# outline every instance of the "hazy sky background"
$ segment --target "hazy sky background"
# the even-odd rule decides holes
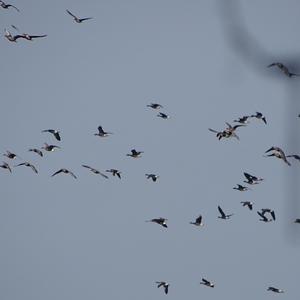
[[[300,215],[297,191],[289,190],[298,186],[299,162],[291,159],[291,168],[278,159],[262,157],[265,151],[272,146],[279,146],[288,154],[299,154],[299,78],[286,78],[279,70],[265,67],[276,60],[285,63],[295,72],[300,72],[300,41],[299,36],[300,4],[297,0],[211,1],[144,0],[112,1],[11,1],[20,11],[0,9],[2,34],[1,42],[1,116],[0,121],[1,153],[10,150],[23,158],[8,162],[13,166],[26,160],[37,166],[39,175],[24,167],[13,168],[13,173],[0,169],[1,192],[0,211],[0,294],[2,300],[99,299],[220,299],[281,299],[296,299],[299,293],[299,226],[291,222]],[[247,127],[237,130],[240,139],[217,140],[207,127],[222,130],[227,122],[258,111],[265,113],[268,125],[254,118]],[[3,37],[5,27],[15,34],[11,24],[30,34],[48,34],[47,38],[28,41],[21,39],[13,44]],[[266,179],[245,194],[231,189],[238,183],[242,183],[244,171]],[[112,176],[107,180],[82,168],[81,163],[103,170],[116,168],[122,171],[122,180]],[[44,142],[61,146],[61,150],[40,157],[27,150],[33,147],[42,147]],[[275,209],[277,222],[261,223],[256,211],[267,207]],[[157,112],[145,106],[151,102],[161,103],[171,118],[166,120],[157,117]],[[169,229],[144,221],[162,216],[168,219]],[[78,176],[78,181],[67,175],[50,176],[60,168],[68,168]],[[171,286],[168,295],[156,288],[155,281],[167,280]],[[79,25],[65,12],[66,8],[80,17],[95,17]],[[61,130],[62,142],[56,141],[53,136],[40,131],[50,128]],[[228,213],[235,213],[231,220],[218,220],[218,204]],[[99,125],[115,134],[107,138],[94,137]],[[132,148],[144,151],[142,158],[136,160],[126,156]],[[199,214],[203,215],[204,226],[200,228],[189,225]],[[277,296],[267,291],[268,285],[285,289],[285,293]],[[199,284],[203,276],[217,285],[212,289]],[[156,183],[146,179],[145,173],[155,173],[161,176]],[[255,202],[252,212],[239,203],[247,200]]]

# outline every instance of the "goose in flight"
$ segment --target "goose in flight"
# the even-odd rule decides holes
[[[266,290],[271,291],[277,293],[284,293],[284,290],[278,288],[272,287],[268,287],[268,289]]]
[[[266,67],[268,67],[268,68],[276,66],[278,68],[287,76],[291,78],[291,77],[296,76],[300,76],[299,74],[291,73],[287,67],[283,64],[279,62],[274,62],[276,63],[272,63]]]
[[[40,150],[35,148],[31,148],[27,151],[36,153],[40,156],[43,157],[43,152]]]
[[[166,224],[167,219],[160,217],[161,218],[156,218],[149,220],[145,221],[148,222],[153,222],[158,224],[166,228],[168,228],[167,223]]]
[[[130,154],[125,154],[128,156],[135,158],[141,157],[141,154],[145,152],[143,151],[137,151],[134,149],[132,149]]]
[[[202,278],[202,282],[199,283],[209,287],[214,288],[215,284],[209,281],[204,278]]]
[[[10,152],[11,151],[6,150],[6,153],[2,155],[5,156],[10,159],[15,159],[16,157],[20,157],[14,153]]]
[[[163,118],[161,119],[166,119],[170,118],[170,116],[164,113],[160,112],[159,113],[157,116]]]
[[[271,216],[274,222],[276,219],[276,218],[274,210],[267,208],[263,208],[262,210],[261,208],[261,212],[264,216],[266,213],[269,213]]]
[[[259,184],[259,182],[263,181],[265,179],[257,177],[245,172],[243,173],[247,180],[248,181],[243,181],[246,183],[250,185]]]
[[[158,175],[154,174],[146,174],[144,175],[148,178],[146,179],[152,179],[153,182],[157,182],[155,181],[160,177]]]
[[[12,35],[7,29],[3,30],[5,31],[5,35],[4,33],[5,39],[6,37],[9,41],[13,42],[17,42],[17,39],[22,38],[24,38],[23,35],[18,34],[16,35]]]
[[[256,114],[254,115],[249,116],[252,118],[256,118],[263,121],[266,125],[267,124],[266,117],[260,112],[256,112]]]
[[[243,201],[240,203],[244,206],[243,207],[247,206],[251,211],[253,208],[253,202],[247,201]]]
[[[60,131],[52,129],[45,129],[47,130],[42,130],[42,133],[47,132],[53,134],[55,138],[59,141],[61,141],[60,132]]]
[[[50,145],[46,143],[43,144],[46,146],[41,147],[41,149],[45,149],[44,150],[53,152],[55,149],[60,149],[60,147],[56,145]]]
[[[249,123],[248,118],[249,120],[250,116],[244,116],[242,117],[241,117],[233,121],[234,122],[236,122],[242,124],[248,124]]]
[[[53,174],[50,176],[52,177],[58,174],[62,173],[71,175],[73,178],[77,179],[77,177],[70,171],[64,168],[61,169],[57,171]]]
[[[169,283],[168,283],[164,281],[157,281],[156,284],[157,284],[157,288],[163,287],[164,289],[165,294],[168,294]]]
[[[81,166],[88,169],[95,174],[98,174],[107,179],[109,178],[109,177],[98,170],[91,167],[87,165],[83,165]]]
[[[203,226],[204,225],[202,221],[202,215],[199,215],[194,222],[190,222],[190,224],[192,224],[196,226]]]
[[[220,206],[218,206],[218,211],[219,209],[220,216],[218,216],[218,218],[223,219],[228,219],[235,214],[230,214],[226,215]]]
[[[69,15],[73,17],[74,21],[77,23],[82,23],[82,22],[90,19],[94,19],[92,17],[80,18],[79,18],[72,13],[68,10],[66,10]]]
[[[160,104],[156,103],[151,103],[146,106],[156,110],[163,108],[164,107]]]
[[[112,134],[112,132],[107,132],[103,130],[102,126],[99,126],[98,129],[98,133],[93,134],[96,136],[102,137],[106,137]]]
[[[291,165],[288,161],[284,152],[281,148],[273,146],[274,147],[269,148],[265,153],[267,153],[271,151],[273,151],[273,153],[271,154],[265,155],[268,157],[274,156],[278,158],[283,160],[284,162],[290,166]]]
[[[28,162],[24,162],[22,163],[21,163],[15,166],[15,167],[22,166],[30,167],[35,173],[39,173],[38,172],[35,166]]]
[[[0,6],[5,9],[7,9],[11,7],[18,11],[19,12],[20,12],[18,8],[11,4],[6,3],[2,1],[0,1]]]
[[[108,172],[112,173],[113,176],[117,176],[116,175],[120,178],[118,179],[121,179],[121,172],[119,170],[115,169],[110,169],[105,171]]]
[[[237,184],[237,187],[233,187],[233,189],[240,191],[245,191],[249,190],[249,188],[245,186],[243,186],[239,184]]]
[[[1,168],[6,169],[10,171],[11,174],[12,172],[12,171],[8,163],[7,162],[3,162],[2,166],[1,164],[0,166]]]

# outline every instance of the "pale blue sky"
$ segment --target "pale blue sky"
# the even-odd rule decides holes
[[[298,179],[299,162],[293,160],[290,168],[277,159],[263,157],[264,151],[273,146],[280,146],[289,154],[300,154],[298,142],[299,79],[286,77],[276,69],[265,68],[273,61],[283,61],[296,72],[300,72],[299,57],[300,43],[298,31],[300,16],[299,1],[225,1],[181,1],[177,0],[127,1],[25,1],[11,0],[21,11],[0,9],[2,37],[0,41],[2,58],[0,76],[2,91],[0,128],[1,142],[0,151],[10,150],[37,166],[39,175],[24,167],[13,168],[12,175],[0,168],[2,192],[0,204],[0,295],[3,300],[101,299],[183,299],[188,298],[273,299],[275,295],[266,289],[271,285],[284,289],[286,293],[279,295],[280,299],[296,299],[298,294],[299,268],[299,226],[292,224],[293,219],[300,216],[297,191]],[[223,129],[225,123],[259,110],[266,115],[268,126],[257,120],[238,131],[240,141],[233,139],[218,141],[208,128]],[[32,41],[20,40],[12,44],[3,37],[4,27],[12,32],[11,23],[29,34],[48,34],[47,38]],[[243,180],[243,171],[265,178],[264,182],[244,194],[231,189]],[[112,176],[108,181],[87,171],[80,164],[87,164],[102,170],[116,168],[122,170],[122,180]],[[44,142],[59,144],[61,149],[42,158],[26,150],[33,147],[41,147]],[[255,211],[266,207],[274,208],[277,216],[276,222],[262,223]],[[161,103],[171,118],[166,120],[156,117],[157,112],[145,106],[151,102]],[[169,229],[144,221],[156,217],[168,218]],[[67,175],[50,176],[63,166],[78,175],[78,181]],[[105,139],[93,136],[99,125],[115,134]],[[170,287],[168,296],[156,288],[155,281],[168,280]],[[52,135],[40,131],[47,128],[61,129],[62,142],[57,142]],[[235,216],[227,221],[218,219],[217,205]],[[66,8],[80,17],[95,17],[78,25],[66,12]],[[125,156],[133,148],[144,151],[142,158],[135,160]],[[188,223],[203,214],[204,227],[199,229]],[[217,287],[211,289],[199,284],[202,277],[214,281]],[[145,179],[145,173],[156,173],[161,176],[156,183]],[[240,201],[255,202],[252,212],[241,206]],[[18,158],[12,165],[24,161]]]

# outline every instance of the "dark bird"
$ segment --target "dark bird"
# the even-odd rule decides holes
[[[256,112],[256,114],[255,115],[251,115],[250,117],[260,119],[258,120],[262,120],[265,124],[267,124],[266,117],[260,112]]]
[[[146,179],[152,179],[153,182],[157,182],[155,181],[160,177],[158,175],[152,174],[146,174],[144,175],[148,178]]]
[[[5,35],[4,33],[5,39],[6,37],[9,41],[13,42],[17,42],[17,39],[22,38],[24,38],[23,35],[18,35],[20,34],[16,35],[12,35],[6,28],[5,31]]]
[[[269,213],[271,216],[274,222],[276,219],[276,218],[274,210],[267,208],[263,208],[262,210],[261,208],[261,212],[264,216],[266,213]]]
[[[196,226],[203,226],[204,225],[202,221],[202,215],[199,215],[199,218],[198,216],[194,222],[190,222],[190,224],[192,224]]]
[[[76,23],[81,23],[86,20],[92,19],[92,17],[83,18],[79,18],[73,14],[68,10],[66,10],[69,15],[72,16]]]
[[[243,201],[240,203],[244,206],[247,206],[251,211],[253,208],[253,202],[247,201]]]
[[[246,183],[251,185],[258,184],[260,184],[258,183],[262,181],[265,179],[257,177],[245,172],[243,173],[247,180],[248,181],[243,181]]]
[[[240,191],[245,191],[249,190],[249,188],[245,186],[243,186],[239,184],[237,184],[237,187],[233,187],[233,189]]]
[[[136,158],[140,157],[142,153],[145,153],[142,151],[137,151],[134,149],[132,149],[130,154],[125,154],[128,156],[132,156],[130,157]]]
[[[55,138],[59,141],[61,141],[60,132],[57,130],[52,129],[48,129],[46,130],[41,131],[44,132],[48,132],[54,135]]]
[[[241,117],[233,121],[234,122],[236,122],[242,124],[248,124],[249,123],[248,118],[249,120],[250,116],[244,116],[242,117]]]
[[[276,293],[283,293],[285,292],[281,289],[273,287],[268,287],[267,291],[268,289],[268,291],[272,291]]]
[[[21,163],[15,166],[16,167],[25,165],[24,166],[30,167],[35,173],[39,173],[38,172],[35,166],[28,162],[23,162],[25,163]]]
[[[167,223],[166,224],[167,219],[160,217],[161,218],[156,218],[149,220],[145,221],[148,222],[153,222],[158,224],[166,228],[168,228]]]
[[[52,177],[58,174],[62,173],[71,175],[73,178],[77,179],[77,177],[70,171],[64,168],[61,169],[57,171],[53,174],[50,176]]]
[[[120,178],[118,179],[121,179],[121,172],[119,170],[115,169],[110,169],[105,171],[108,172],[112,173],[113,176],[117,176],[116,175]]]
[[[294,223],[296,223],[300,224],[300,218],[296,218],[298,219],[295,219]]]
[[[164,281],[158,281],[160,282],[156,282],[157,286],[157,288],[163,287],[164,289],[165,294],[168,294],[169,283],[168,283]]]
[[[10,171],[11,174],[12,172],[12,171],[8,163],[7,162],[3,162],[2,166],[1,164],[0,166],[1,168],[6,169]]]
[[[40,150],[35,148],[31,148],[27,151],[36,153],[40,156],[43,157],[43,152]]]
[[[0,6],[5,9],[7,9],[11,7],[18,11],[19,13],[19,9],[13,5],[5,3],[6,2],[0,1]]]
[[[287,164],[290,166],[291,165],[288,161],[284,152],[281,148],[273,146],[274,147],[272,147],[266,151],[264,152],[267,153],[271,151],[273,151],[273,153],[266,156],[269,156],[267,157],[274,156],[278,158],[281,159]]]
[[[84,167],[88,169],[95,174],[98,174],[107,179],[109,178],[109,177],[98,170],[91,167],[87,165],[82,165],[82,167]]]
[[[296,154],[292,155],[286,155],[286,157],[291,157],[299,161],[300,163],[300,156]]]
[[[170,116],[164,113],[160,112],[159,113],[157,116],[162,118],[165,119],[166,119],[170,118]]]
[[[222,215],[217,217],[221,219],[228,219],[235,214],[230,214],[226,215],[223,210],[222,210],[220,206],[218,206],[219,213]]]
[[[27,40],[31,41],[36,38],[40,38],[47,37],[47,35],[30,35],[26,33],[24,33],[20,36],[23,38]]]
[[[14,153],[11,152],[7,150],[5,154],[2,155],[5,156],[10,159],[15,159],[13,158],[20,157]]]
[[[157,103],[152,103],[146,106],[156,110],[159,109],[163,108],[163,106]]]
[[[43,149],[47,151],[51,151],[51,152],[55,150],[56,149],[60,149],[60,147],[56,145],[50,145],[46,143],[43,144],[46,145],[40,148]]]
[[[199,283],[209,287],[214,288],[215,284],[212,283],[204,278],[202,278],[202,282]]]
[[[257,214],[262,218],[258,220],[265,222],[270,222],[274,220],[273,216],[272,214],[272,219],[268,219],[265,215],[267,211],[262,210],[261,212],[259,211],[257,211]],[[275,213],[274,216],[275,218]]]
[[[110,135],[111,133],[112,135],[112,132],[108,132],[104,131],[102,127],[100,125],[98,128],[98,133],[93,134],[96,136],[105,137],[106,137]]]
[[[291,78],[291,77],[296,76],[300,76],[299,74],[291,73],[287,67],[283,64],[279,62],[274,62],[276,63],[272,63],[266,67],[269,67],[267,68],[275,66],[279,68],[285,75]]]

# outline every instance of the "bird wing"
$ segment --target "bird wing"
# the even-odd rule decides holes
[[[165,294],[168,294],[168,290],[169,286],[167,285],[165,285],[164,288]]]
[[[196,219],[196,223],[197,223],[201,224],[202,220],[202,215],[201,215]]]
[[[61,169],[57,171],[53,174],[50,176],[52,177],[62,172],[64,170]]]
[[[210,284],[210,282],[204,278],[202,278],[202,281],[207,284]]]
[[[6,6],[11,7],[13,7],[15,9],[19,12],[21,11],[16,7],[13,5],[9,4]],[[2,1],[2,3],[3,3],[3,2]]]
[[[32,39],[35,38],[42,38],[48,36],[46,35],[29,35],[31,39],[32,37]]]
[[[213,129],[209,128],[208,129],[208,130],[215,133],[219,133],[219,132]]]
[[[59,142],[61,139],[59,132],[58,133],[57,131],[53,133],[55,137]]]
[[[68,172],[73,178],[77,179],[77,178],[73,172],[69,171]]]
[[[138,155],[137,151],[134,149],[131,150],[132,155]]]
[[[248,173],[245,172],[243,173],[247,180],[248,179],[250,181],[254,179],[254,177]]]
[[[225,217],[226,216],[224,212],[221,208],[222,207],[218,206],[218,209],[222,217]]]
[[[67,9],[68,10],[66,10],[68,14],[72,16],[74,18],[78,18],[73,14]]]
[[[101,126],[98,127],[99,134],[105,134],[105,133]]]
[[[34,172],[37,173],[38,173],[38,172],[35,166],[31,164],[29,164],[29,165]]]
[[[86,17],[88,18],[83,18],[79,19],[80,22],[91,19],[94,19],[91,17]]]
[[[274,210],[273,210],[270,212],[272,217],[275,222],[276,218]]]
[[[94,168],[89,167],[91,166],[85,165],[83,165],[81,166],[89,169],[92,170]]]
[[[99,171],[98,171],[101,176],[107,179],[109,179],[109,177],[103,173]]]

